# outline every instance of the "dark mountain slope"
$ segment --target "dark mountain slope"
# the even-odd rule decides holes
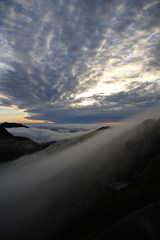
[[[107,231],[97,238],[96,240],[116,240],[121,239],[126,240],[130,239],[131,240],[159,240],[160,234],[159,221],[160,223],[160,201],[158,201],[150,204],[138,210],[137,210],[116,224]]]
[[[80,217],[69,222],[63,230],[63,234],[56,239],[63,239],[90,240],[101,234],[105,230],[109,228],[129,214],[145,206],[154,202],[160,201],[160,120],[148,120],[132,129],[127,131],[100,149],[103,156],[101,167],[97,168],[97,172],[94,177],[98,180],[105,195],[106,200],[97,201],[97,204],[88,211],[80,216]],[[112,235],[107,233],[99,237],[97,240],[102,240],[113,239],[118,240],[120,235],[117,228],[113,229],[118,232]],[[125,188],[119,188],[119,191],[112,186],[114,186],[122,183],[122,181],[128,183]],[[152,238],[145,238],[143,230],[140,235],[132,238],[133,239],[154,239]],[[123,230],[124,234],[122,238],[125,240],[128,233],[124,226]],[[160,220],[158,217],[152,225],[156,227]],[[128,231],[134,231],[134,222],[131,227]],[[159,207],[157,207],[157,213],[160,217]],[[142,221],[142,228],[146,220]]]
[[[0,160],[1,164],[3,162],[14,160],[24,155],[33,153],[34,152],[42,150],[52,144],[55,144],[55,142],[52,142],[44,144],[40,144],[30,139],[25,137],[15,136],[8,132],[4,127],[0,126]]]
[[[0,139],[13,139],[16,138],[3,127],[0,125]]]

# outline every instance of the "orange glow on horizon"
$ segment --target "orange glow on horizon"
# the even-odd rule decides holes
[[[109,124],[107,125],[112,124],[112,125],[115,124],[129,124],[131,123],[123,122],[100,122],[95,124]]]
[[[45,120],[33,120],[23,119],[25,120],[21,120],[20,123],[56,123],[51,121]]]
[[[0,122],[10,122],[14,123],[12,122],[19,123],[55,123],[55,122],[47,120],[33,120],[27,119],[31,116],[26,116],[25,112],[24,112],[21,110],[19,110],[15,107],[4,107],[0,106]]]
[[[9,122],[24,123],[56,123],[48,120],[34,120],[26,119],[22,117],[20,118],[15,118],[12,120],[7,121],[5,122]]]

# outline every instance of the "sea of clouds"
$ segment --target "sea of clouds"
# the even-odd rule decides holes
[[[80,136],[87,133],[88,132],[93,131],[101,127],[106,126],[105,124],[48,124],[40,123],[42,124],[36,123],[28,123],[30,124],[25,124],[23,125],[30,127],[28,128],[7,128],[8,131],[15,136],[21,136],[29,138],[39,143],[41,143],[53,141],[59,141],[76,137]]]

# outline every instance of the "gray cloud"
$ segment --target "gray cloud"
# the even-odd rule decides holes
[[[50,120],[58,122],[69,122],[96,121],[103,119],[112,119],[118,116],[121,117],[126,116],[132,112],[137,112],[145,108],[149,105],[159,102],[159,92],[160,88],[158,75],[159,67],[159,36],[158,29],[160,5],[157,0],[149,1],[144,0],[138,1],[134,0],[130,1],[126,0],[122,1],[102,0],[91,1],[85,0],[69,1],[53,1],[49,0],[45,1],[28,1],[15,0],[0,2],[1,12],[0,16],[1,34],[1,48],[0,67],[1,71],[0,80],[0,105],[8,107],[15,106],[29,114],[28,119],[46,120]],[[124,90],[111,91],[104,96],[100,91],[89,96],[76,97],[96,88],[101,82],[125,88]],[[85,105],[84,101],[93,101],[93,104]],[[112,76],[104,74],[110,72]],[[152,76],[152,82],[149,81]]]

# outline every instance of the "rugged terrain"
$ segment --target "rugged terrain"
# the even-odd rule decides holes
[[[101,148],[97,154],[97,156],[104,156],[98,161],[101,161],[100,168],[97,164],[97,170],[94,181],[92,180],[92,185],[96,178],[105,196],[105,200],[102,198],[91,208],[79,217],[72,220],[67,224],[62,233],[57,239],[84,239],[88,240],[95,239],[99,240],[116,239],[114,240],[123,239],[156,239],[160,239],[159,223],[160,221],[160,141],[160,120],[147,120],[133,129],[132,129],[125,132],[106,145]]]
[[[123,133],[98,149],[89,155],[85,164],[77,164],[65,169],[54,176],[50,177],[47,181],[42,183],[27,195],[20,199],[20,205],[24,202],[25,208],[35,199],[29,196],[35,196],[40,200],[42,197],[48,201],[46,208],[34,215],[25,226],[12,229],[8,227],[9,232],[4,232],[4,239],[35,239],[48,240],[52,239],[63,240],[93,240],[118,239],[130,239],[135,240],[139,239],[146,240],[159,239],[160,235],[159,229],[160,215],[160,137],[160,120],[154,120],[148,119],[134,128]],[[42,151],[52,154],[63,150],[80,142],[85,142],[88,137],[95,136],[99,131],[81,137],[56,144]],[[47,200],[48,191],[52,197],[52,201]],[[1,224],[1,234],[4,231],[3,224]],[[107,135],[109,129],[104,129]],[[17,207],[19,213],[21,208]],[[36,200],[38,205],[40,203]]]
[[[27,126],[17,123],[10,123],[6,122],[1,124],[0,125],[0,163],[3,162],[11,161],[16,159],[27,154],[30,154],[35,152],[40,151],[50,146],[51,146],[52,150],[51,149],[52,152],[61,151],[68,147],[76,144],[79,142],[85,141],[87,139],[95,135],[99,132],[111,128],[107,126],[100,128],[92,132],[90,132],[79,137],[73,139],[65,140],[57,142],[55,141],[43,143],[38,143],[28,138],[21,136],[15,136],[10,133],[5,129],[8,128],[15,128],[23,127],[28,128]]]
[[[9,161],[17,159],[17,158],[27,154],[29,154],[42,150],[52,144],[55,144],[55,142],[50,142],[42,144],[40,144],[30,139],[25,137],[15,136],[8,132],[3,126],[3,124],[1,124],[0,127],[0,163]],[[13,125],[14,127],[16,126],[14,125]]]
[[[126,188],[119,188],[119,190],[115,189],[115,185],[120,186],[122,182],[118,181],[111,184],[106,182],[106,189],[105,193],[106,197],[106,201],[102,201],[97,202],[97,205],[92,208],[87,212],[83,214],[78,218],[71,222],[67,224],[62,236],[58,239],[94,239],[98,236],[97,240],[112,239],[119,239],[119,235],[123,239],[156,239],[158,240],[160,235],[159,231],[160,211],[159,207],[160,193],[160,179],[159,175],[160,171],[160,157],[158,154],[157,156],[147,160],[133,172],[132,171],[131,177],[127,179],[129,184]],[[147,237],[147,232],[150,232],[151,230],[154,237]],[[154,208],[154,212],[150,211],[150,206],[153,202]],[[147,214],[143,214],[143,207],[145,207]],[[125,217],[125,220],[122,219]]]

